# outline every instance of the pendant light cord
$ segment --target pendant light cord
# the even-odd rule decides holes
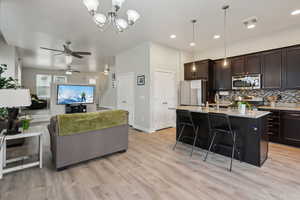
[[[191,20],[193,27],[192,26],[193,32],[193,42],[195,45],[195,25],[197,22],[197,20],[195,19],[193,20]],[[195,64],[196,66],[195,59],[195,55],[194,46],[192,47],[193,59],[193,66],[192,71],[196,71],[196,69]]]
[[[227,24],[227,19],[226,21],[227,15],[227,10],[229,7],[230,6],[225,6],[223,7],[224,11],[224,58],[227,59],[227,30],[226,32]]]
[[[197,22],[193,22],[193,42],[195,42],[195,23]]]
[[[195,23],[197,22],[192,22],[193,24],[193,41],[195,44]],[[195,56],[194,45],[192,48],[193,54],[193,58],[194,64],[195,66]]]

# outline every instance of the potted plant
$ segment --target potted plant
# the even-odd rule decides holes
[[[17,79],[15,79],[11,77],[4,77],[3,75],[7,69],[7,65],[5,64],[0,64],[0,89],[14,89],[19,88],[19,87]],[[7,128],[7,126],[8,110],[5,108],[0,108],[0,131]],[[24,141],[23,139],[19,140],[14,140],[8,141],[7,146],[21,145],[25,142]]]
[[[18,87],[17,80],[11,77],[3,77],[4,72],[7,71],[7,65],[5,64],[0,64],[0,89],[19,88]],[[7,119],[8,113],[6,108],[5,108],[0,108],[0,122],[1,120],[3,121],[6,117]]]

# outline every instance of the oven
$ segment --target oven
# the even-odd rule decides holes
[[[257,89],[261,89],[261,74],[254,74],[252,75],[233,76],[232,79],[232,89],[235,90],[246,90]]]

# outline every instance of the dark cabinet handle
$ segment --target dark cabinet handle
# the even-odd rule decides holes
[[[286,116],[295,117],[300,117],[300,114],[296,114],[288,113],[290,114],[286,114]]]

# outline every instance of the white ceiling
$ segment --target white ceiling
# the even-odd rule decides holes
[[[55,58],[52,54],[39,49],[40,46],[55,48],[61,48],[61,44],[68,40],[72,41],[72,48],[79,51],[91,51],[93,55],[83,60],[75,59],[74,65],[84,71],[102,70],[104,63],[113,63],[113,56],[124,50],[146,41],[156,42],[182,50],[193,51],[189,46],[192,36],[190,20],[194,18],[198,19],[196,41],[197,45],[194,49],[198,51],[223,45],[222,38],[218,40],[211,39],[214,34],[223,34],[223,13],[221,8],[225,0],[127,0],[119,13],[124,16],[128,8],[136,9],[141,14],[141,18],[136,25],[125,33],[117,34],[111,30],[102,33],[96,26],[89,15],[81,0],[0,0],[1,4],[0,10],[1,30],[7,42],[20,48],[24,66],[55,69],[64,67],[64,59],[61,55]],[[285,29],[292,29],[300,26],[300,16],[291,16],[290,12],[296,9],[300,9],[300,0],[227,0],[231,7],[228,16],[229,42],[235,42],[254,37],[264,36]],[[243,26],[242,20],[254,16],[258,18],[258,27],[249,31]],[[101,10],[107,10],[110,6],[110,0],[100,0]],[[170,34],[176,34],[177,38],[173,40],[169,39]]]

